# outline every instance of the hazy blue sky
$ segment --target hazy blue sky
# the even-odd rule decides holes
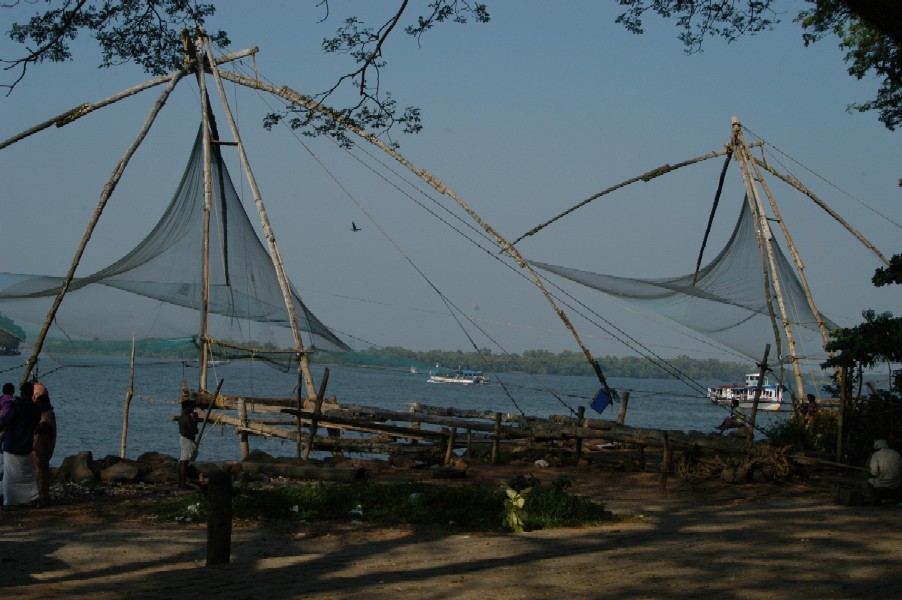
[[[701,55],[685,56],[672,23],[649,20],[645,36],[633,36],[615,23],[616,6],[591,0],[556,3],[518,0],[490,2],[491,24],[441,27],[417,42],[397,34],[384,49],[384,84],[401,104],[421,107],[426,130],[417,137],[399,137],[404,155],[445,182],[509,240],[591,194],[665,163],[673,163],[722,147],[729,137],[731,116],[831,183],[790,162],[793,172],[888,255],[900,251],[900,137],[883,128],[874,114],[848,114],[846,104],[871,99],[878,83],[851,79],[833,40],[804,49],[799,28],[790,21],[802,2],[780,3],[788,11],[777,31],[729,44],[711,39]],[[312,311],[337,331],[377,345],[470,350],[469,342],[419,271],[508,351],[540,348],[579,350],[539,292],[392,187],[387,187],[324,140],[297,139],[285,130],[262,131],[261,116],[279,102],[230,86],[234,106],[290,275]],[[0,258],[0,271],[63,274],[110,172],[140,127],[159,91],[151,90],[61,129],[53,128],[6,149],[0,157],[5,251]],[[639,184],[588,206],[518,246],[527,258],[599,272],[650,277],[684,274],[692,271],[722,163],[718,160],[660,181]],[[268,81],[307,93],[321,91],[352,67],[346,57],[324,56],[318,47],[344,17],[367,7],[366,21],[384,20],[396,4],[330,2],[332,16],[321,23],[322,11],[312,2],[222,2],[208,29],[228,29],[235,50],[257,45],[256,70]],[[195,83],[184,80],[130,169],[100,226],[80,272],[87,273],[121,256],[152,227],[178,183],[200,118]],[[782,209],[800,247],[821,310],[843,326],[858,323],[864,308],[900,312],[900,290],[873,288],[869,280],[879,262],[807,200],[775,186]],[[12,94],[0,100],[1,139],[84,102],[94,102],[147,79],[136,67],[97,70],[97,51],[88,43],[78,43],[75,64],[34,66]],[[731,357],[603,296],[559,283],[658,354]],[[636,353],[577,315],[570,315],[585,342],[598,355]],[[710,247],[719,248],[730,232],[742,199],[735,167]],[[3,30],[28,9],[0,10]],[[472,333],[477,345],[501,351],[478,331]],[[2,40],[0,56],[8,58],[19,50]],[[352,219],[364,230],[352,234]]]

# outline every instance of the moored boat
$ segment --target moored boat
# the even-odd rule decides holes
[[[490,379],[481,371],[467,370],[460,369],[456,370],[444,369],[446,370],[437,370],[431,372],[427,383],[456,384],[465,385],[485,385],[490,383]]]
[[[759,373],[747,373],[745,377],[745,383],[712,386],[707,388],[707,396],[713,403],[730,408],[734,399],[739,400],[739,407],[743,409],[752,409],[759,377]],[[781,411],[784,405],[784,395],[788,393],[788,389],[785,385],[778,383],[773,383],[765,376],[761,386],[761,391],[758,403],[758,410],[769,411]]]

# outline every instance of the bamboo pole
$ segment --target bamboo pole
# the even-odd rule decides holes
[[[848,373],[848,367],[844,365],[842,371],[840,393],[840,399],[837,428],[836,449],[836,462],[844,465],[844,432],[846,409],[848,405],[848,387],[846,384]]]
[[[443,466],[450,466],[453,455],[453,451],[455,446],[457,431],[457,427],[452,427],[448,435],[447,442],[446,452],[444,457]]]
[[[242,397],[238,401],[238,420],[240,428],[245,428],[249,427],[247,404],[246,400]],[[239,455],[242,461],[249,456],[249,440],[247,432],[241,432],[239,435]],[[300,439],[300,433],[298,433],[298,439]]]
[[[67,273],[36,340],[33,353],[27,362],[22,382],[27,381],[37,361],[47,334],[66,293],[74,278],[75,272],[78,266],[99,219],[108,201],[119,182],[130,160],[146,136],[150,128],[175,86],[184,74],[180,71],[178,76],[174,76],[153,105],[148,116],[135,139],[126,151],[123,157],[116,166],[110,178],[104,187],[74,256]]]
[[[816,320],[825,347],[830,340],[829,333],[823,318],[815,303],[805,272],[805,265],[779,209],[775,198],[771,192],[759,168],[757,161],[753,160],[751,165],[755,170],[757,178],[764,192],[767,196],[775,217],[787,242],[788,248],[793,259],[799,279],[806,297],[806,301]],[[804,389],[799,389],[799,397],[804,397]]]
[[[164,83],[179,79],[188,73],[185,68],[160,77],[149,80],[133,87],[117,93],[103,100],[93,103],[84,103],[75,108],[71,109],[44,121],[0,143],[0,150],[52,126],[62,127],[99,109],[115,103],[123,99]],[[226,55],[218,59],[219,64],[235,61],[254,54],[259,50],[255,47]]]
[[[769,226],[757,186],[755,185],[752,170],[752,159],[748,145],[745,140],[740,123],[733,116],[734,151],[738,157],[749,197],[749,202],[754,204],[757,210],[759,238],[767,258],[768,269],[765,265],[765,281],[771,281],[779,310],[784,332],[786,336],[789,349],[790,358],[795,376],[798,394],[804,393],[804,384],[795,345],[795,341],[782,292],[782,287],[778,274],[773,246],[773,236]],[[780,336],[776,334],[775,338],[778,348],[778,357],[780,357]],[[793,409],[797,408],[798,398],[796,393],[793,397]]]
[[[210,226],[212,207],[213,184],[212,177],[212,145],[210,131],[210,108],[206,85],[206,77],[204,71],[198,66],[203,64],[203,54],[199,42],[190,50],[194,61],[194,70],[200,91],[203,161],[203,218],[202,241],[202,298],[200,315],[199,364],[199,376],[198,389],[202,392],[207,390],[209,337],[208,330],[210,279]],[[190,42],[186,39],[186,49]],[[188,57],[186,52],[186,62]]]
[[[767,363],[771,345],[769,343],[765,345],[764,354],[760,365],[759,375],[754,394],[752,409],[749,424],[753,433],[755,428],[757,414],[763,383],[767,368]],[[777,385],[782,385],[778,383]]]
[[[630,395],[631,392],[629,390],[624,392],[623,396],[621,399],[621,404],[619,413],[616,422],[619,425],[623,425],[624,423],[629,401]]]
[[[578,462],[581,457],[582,453],[582,437],[576,437],[574,444],[575,444],[574,451],[575,457]],[[577,421],[579,427],[583,427],[584,424],[585,406],[579,406],[577,410]]]
[[[325,368],[320,387],[317,393],[313,414],[313,416],[310,421],[309,439],[303,454],[303,460],[308,460],[310,452],[312,448],[317,429],[326,387],[329,378],[330,370]],[[299,429],[298,434],[299,441],[301,436]],[[298,417],[298,423],[301,417],[299,412]]]
[[[501,414],[496,412],[495,418],[494,437],[491,454],[491,463],[496,466],[500,460],[501,423]]]
[[[534,284],[540,291],[576,341],[605,391],[613,396],[600,365],[585,345],[564,311],[557,304],[539,277],[519,251],[486,222],[455,192],[425,169],[419,169],[394,149],[376,136],[347,121],[340,115],[318,102],[286,86],[277,87],[224,70],[219,70],[220,77],[249,88],[264,91],[334,120],[351,132],[383,151],[438,192],[451,198],[506,252],[514,259],[519,266],[527,271]]]
[[[308,397],[314,397],[316,393],[306,349],[301,334],[292,291],[285,269],[259,188],[250,166],[239,132],[226,97],[220,73],[210,47],[209,39],[204,34],[203,38],[210,68],[217,86],[234,141],[236,142],[241,163],[248,181],[259,215],[264,234],[288,315],[296,348],[299,370],[302,373],[307,390]]]
[[[530,230],[514,240],[511,244],[515,245],[524,239],[537,233],[558,220],[597,199],[612,192],[637,182],[642,181],[646,182],[675,170],[712,158],[728,154],[728,149],[711,152],[673,165],[666,164],[603,190],[589,197],[570,208]]]
[[[126,452],[129,414],[130,404],[134,394],[135,353],[135,337],[133,333],[132,338],[130,361],[130,369],[129,388],[126,394],[124,407],[123,422],[119,454],[120,458],[125,458]]]
[[[878,250],[873,244],[832,209],[811,190],[792,176],[779,172],[763,160],[755,158],[754,162],[789,185],[807,196],[826,212],[843,227],[857,239],[877,257],[884,265],[888,266],[889,262],[885,255]]]
[[[660,472],[661,478],[660,480],[661,490],[665,492],[667,488],[668,478],[672,468],[672,450],[670,444],[668,431],[663,433],[663,452]]]

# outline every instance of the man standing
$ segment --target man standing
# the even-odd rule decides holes
[[[894,449],[890,448],[886,440],[881,439],[874,441],[874,451],[869,462],[869,469],[871,476],[868,480],[868,485],[876,502],[884,498],[899,498],[902,491],[902,486],[900,480],[902,476],[902,455]]]
[[[198,432],[197,421],[197,417],[195,413],[195,403],[191,400],[184,400],[181,404],[182,412],[179,418],[180,450],[178,481],[179,488],[183,489],[187,489],[187,470],[189,462],[195,460],[197,451],[196,438]]]

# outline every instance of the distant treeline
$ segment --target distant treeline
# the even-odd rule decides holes
[[[491,373],[524,372],[533,374],[576,375],[593,376],[593,371],[582,352],[566,351],[555,353],[545,350],[528,350],[521,353],[497,354],[487,349],[472,352],[435,350],[415,351],[397,347],[386,347],[339,353],[317,351],[311,358],[312,363],[403,369],[415,368],[424,373],[438,365],[451,369],[472,369]],[[685,377],[701,381],[741,381],[745,373],[754,368],[752,364],[729,363],[714,359],[695,359],[685,356],[667,359],[668,370],[645,358],[632,356],[624,357],[605,356],[596,358],[606,376],[648,379],[675,379],[674,370]],[[84,354],[128,356],[131,350],[131,342],[74,341],[69,340],[64,342],[48,342],[43,349],[50,353]],[[175,342],[164,340],[143,340],[136,343],[137,355],[146,358],[192,359],[197,357],[197,349],[192,342]]]
[[[545,350],[527,350],[520,354],[495,354],[486,349],[479,352],[445,351],[416,351],[395,347],[390,347],[343,353],[318,353],[314,355],[314,362],[319,363],[395,368],[416,368],[421,371],[427,371],[437,365],[447,368],[481,370],[488,373],[497,372],[525,372],[535,374],[574,375],[595,375],[582,352],[570,351],[555,353]],[[651,379],[673,379],[678,377],[672,371],[680,372],[682,376],[697,380],[728,381],[740,381],[753,364],[729,363],[714,359],[695,359],[685,356],[667,359],[670,370],[661,367],[642,357],[625,357],[605,356],[596,358],[606,376]]]

